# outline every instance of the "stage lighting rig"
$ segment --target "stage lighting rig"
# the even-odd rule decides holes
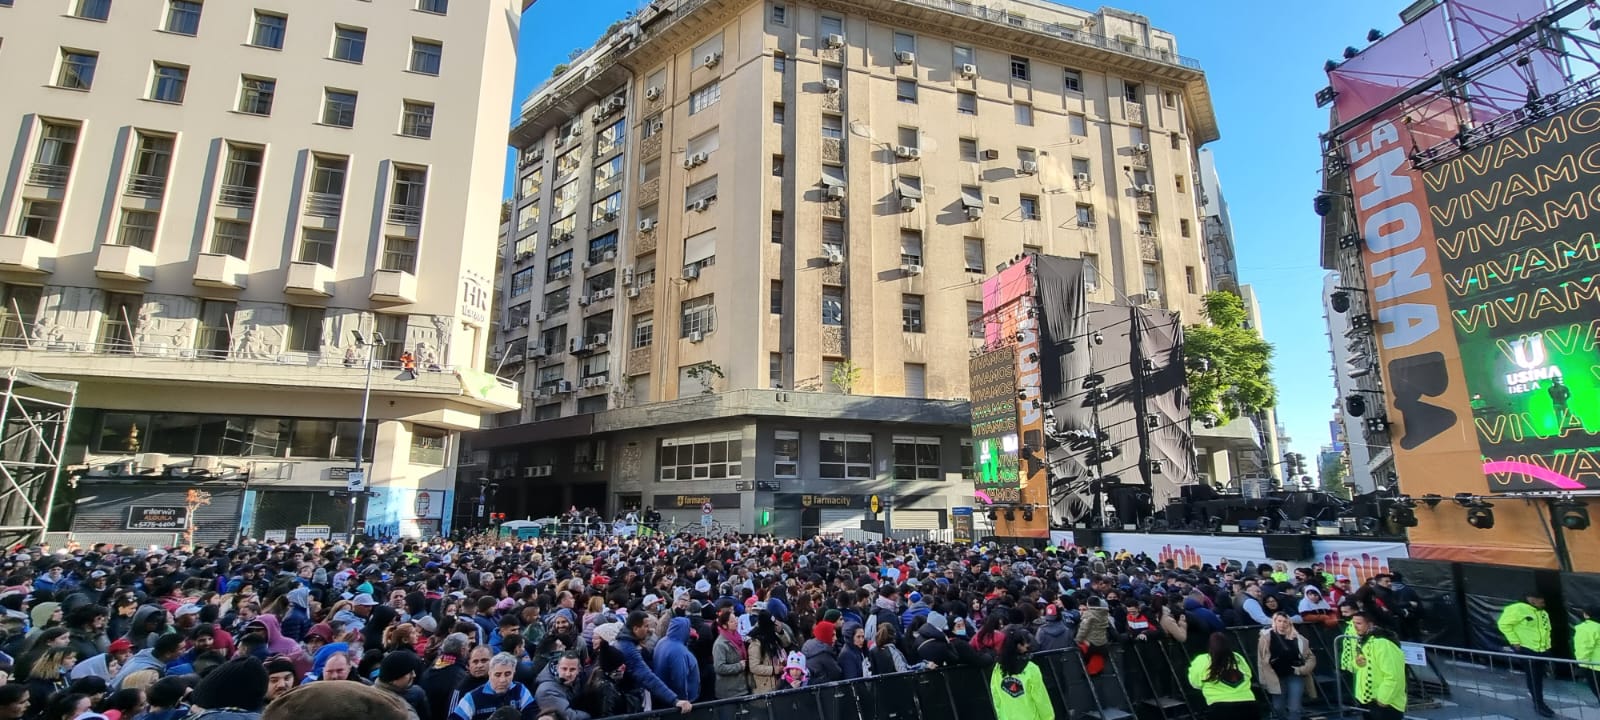
[[[1469,525],[1482,530],[1492,529],[1496,523],[1493,511],[1493,504],[1482,500],[1476,500],[1469,506],[1466,514]]]
[[[1590,516],[1586,504],[1569,497],[1552,504],[1552,511],[1558,523],[1566,530],[1581,531],[1590,527]]]

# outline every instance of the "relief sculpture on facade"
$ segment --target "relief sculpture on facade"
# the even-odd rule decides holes
[[[199,307],[198,299],[190,297],[151,294],[145,296],[136,320],[134,336],[135,346],[140,354],[164,355],[193,347]]]
[[[284,346],[286,331],[284,320],[284,306],[276,304],[241,302],[235,311],[234,326],[238,331],[233,343],[232,354],[233,359],[254,360],[273,360]]]
[[[96,339],[97,319],[106,299],[102,290],[91,288],[48,286],[44,292],[40,310],[33,329],[35,341],[51,346],[65,345],[86,347]]]

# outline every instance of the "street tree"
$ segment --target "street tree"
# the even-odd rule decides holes
[[[1215,425],[1224,424],[1242,415],[1253,415],[1275,405],[1276,389],[1271,377],[1272,345],[1264,340],[1257,330],[1246,326],[1247,314],[1240,296],[1226,291],[1213,291],[1203,296],[1204,316],[1210,322],[1190,326],[1185,333],[1184,342],[1187,370],[1190,410],[1193,415]]]

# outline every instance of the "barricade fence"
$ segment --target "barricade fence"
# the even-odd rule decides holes
[[[790,720],[801,717],[822,720],[998,720],[990,693],[992,666],[954,666],[830,683],[761,695],[700,702],[685,716],[674,707],[618,717],[613,720],[647,720],[682,717],[691,720]],[[1194,656],[1204,653],[1204,637],[1191,637],[1185,644],[1166,639],[1124,642],[1087,653],[1074,649],[1034,653],[1057,718],[1115,720],[1129,718],[1173,720],[1205,717],[1206,707],[1200,693],[1187,684],[1187,669]],[[1407,655],[1407,683],[1411,717],[1496,720],[1533,717],[1526,678],[1531,657],[1402,642]],[[1362,717],[1362,713],[1349,693],[1350,681],[1337,662],[1340,641],[1356,641],[1336,628],[1304,623],[1297,630],[1306,637],[1317,662],[1305,699],[1306,717]],[[1543,658],[1552,672],[1543,686],[1547,702],[1564,717],[1600,720],[1600,703],[1584,683],[1591,677],[1571,660]],[[1257,654],[1260,625],[1226,630],[1249,665],[1263,717],[1269,717]]]

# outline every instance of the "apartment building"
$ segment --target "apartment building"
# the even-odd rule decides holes
[[[515,241],[506,270],[501,343],[523,359],[524,411],[478,439],[495,453],[496,473],[531,487],[530,502],[588,501],[612,509],[637,501],[743,493],[739,519],[748,529],[766,508],[827,496],[860,514],[858,499],[872,492],[916,499],[899,507],[926,511],[910,523],[947,522],[949,509],[970,503],[966,420],[931,408],[967,397],[968,357],[979,346],[980,280],[1025,251],[1085,258],[1092,263],[1091,300],[1155,303],[1196,319],[1207,280],[1197,203],[1195,148],[1218,136],[1203,71],[1141,15],[1017,0],[980,7],[922,0],[866,0],[851,3],[732,0],[662,0],[624,21],[527,100],[510,140],[519,151]],[[742,409],[698,398],[735,391],[773,399]],[[728,418],[647,410],[657,407],[723,407]],[[629,435],[626,418],[656,423],[643,435]],[[787,530],[829,526],[817,512]]]
[[[515,0],[410,0],[310,3],[287,0],[31,0],[0,3],[0,89],[8,99],[0,123],[0,294],[0,364],[81,382],[68,463],[88,480],[110,483],[143,477],[246,478],[248,491],[238,498],[240,525],[260,531],[317,523],[345,529],[345,480],[359,453],[375,492],[373,522],[436,530],[445,519],[435,509],[416,516],[406,500],[423,490],[447,494],[454,486],[458,433],[478,428],[480,415],[515,408],[516,386],[485,374],[504,148],[521,5]],[[371,391],[369,426],[360,425],[366,387]],[[400,368],[404,352],[416,360],[415,378]]]

